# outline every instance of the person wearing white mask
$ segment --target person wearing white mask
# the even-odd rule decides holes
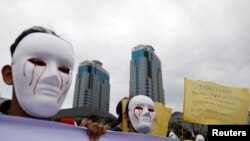
[[[178,136],[172,131],[171,130],[168,137],[174,139],[179,140]]]
[[[195,141],[205,141],[204,137],[200,134],[196,135]]]
[[[11,65],[5,65],[2,69],[2,74],[4,82],[8,85],[13,85],[13,89],[12,100],[4,102],[0,107],[0,112],[9,115],[48,120],[59,111],[64,101],[71,84],[74,64],[73,46],[67,41],[61,38],[53,31],[39,26],[35,26],[26,30],[20,34],[10,48],[12,59]],[[103,128],[95,125],[96,130],[103,129]],[[95,134],[91,134],[94,138]]]
[[[128,122],[129,132],[133,132],[146,134],[150,132],[153,127],[155,120],[156,116],[155,109],[155,103],[148,97],[144,95],[139,95],[132,97],[128,102],[126,111],[127,117]]]

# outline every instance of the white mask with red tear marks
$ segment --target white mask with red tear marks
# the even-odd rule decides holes
[[[72,79],[72,71],[74,66],[74,62],[73,49],[70,43],[53,35],[44,33],[31,33],[22,39],[16,48],[12,58],[12,71],[14,87],[15,92],[18,102],[23,110],[28,114],[34,117],[41,118],[48,118],[53,116],[59,111],[64,100],[70,87]]]
[[[138,95],[133,97],[132,98],[129,102],[128,109],[129,120],[130,119],[132,125],[137,132],[142,133],[149,133],[151,130],[153,126],[155,119],[156,116],[155,111],[155,103],[149,97],[142,95]]]

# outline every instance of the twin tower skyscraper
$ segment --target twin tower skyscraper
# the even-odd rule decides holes
[[[161,63],[158,57],[154,52],[154,47],[147,45],[138,45],[132,49],[132,58],[130,62],[130,79],[129,96],[141,95],[145,95],[151,98],[155,101],[161,102],[161,103],[165,104],[165,100],[162,79],[162,74]],[[109,112],[110,91],[109,74],[106,70],[102,68],[102,63],[96,60],[92,61],[85,61],[81,63],[78,68],[78,73],[76,77],[75,90],[74,94],[73,107],[78,107],[89,106],[99,110]]]

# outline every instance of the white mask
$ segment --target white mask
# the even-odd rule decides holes
[[[178,139],[177,135],[175,133],[171,131],[169,134],[169,137],[174,139]]]
[[[47,118],[55,115],[59,111],[62,104],[66,96],[67,92],[70,87],[72,79],[72,72],[74,64],[74,60],[72,46],[67,42],[53,35],[44,33],[31,33],[22,39],[16,48],[12,58],[12,71],[13,75],[14,87],[16,95],[18,102],[23,110],[28,114],[34,117]]]
[[[199,134],[198,136],[197,134],[195,141],[205,141],[204,137],[203,136]]]
[[[134,96],[129,102],[128,109],[129,118],[135,130],[140,133],[149,133],[151,130],[153,126],[153,124],[155,120],[155,105],[153,101],[148,97],[143,95],[136,95],[138,96]]]

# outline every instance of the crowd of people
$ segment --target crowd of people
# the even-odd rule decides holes
[[[61,107],[67,95],[67,93],[71,85],[73,68],[74,68],[74,54],[72,45],[67,41],[56,34],[53,30],[38,26],[34,26],[22,32],[16,39],[10,48],[11,56],[11,63],[2,67],[2,75],[4,82],[8,85],[12,85],[13,92],[12,95],[12,100],[5,101],[0,107],[0,113],[6,115],[24,117],[45,120],[51,120],[50,118],[57,114]],[[127,99],[128,99],[125,115],[128,128],[128,132],[132,132],[145,134],[149,134],[153,127],[156,118],[155,105],[154,101],[149,97],[142,95],[138,95]],[[90,141],[97,141],[101,135],[105,133],[108,127],[100,124],[89,122],[84,122],[79,126],[85,126],[88,130],[88,134]],[[121,126],[122,118],[121,102],[119,102],[117,108],[118,120],[110,130],[115,131],[122,132]],[[71,119],[63,119],[61,123],[68,123],[77,126],[76,122]],[[178,136],[173,132],[170,132],[167,137],[179,140]],[[204,141],[204,137],[201,135],[197,135],[195,141]]]

